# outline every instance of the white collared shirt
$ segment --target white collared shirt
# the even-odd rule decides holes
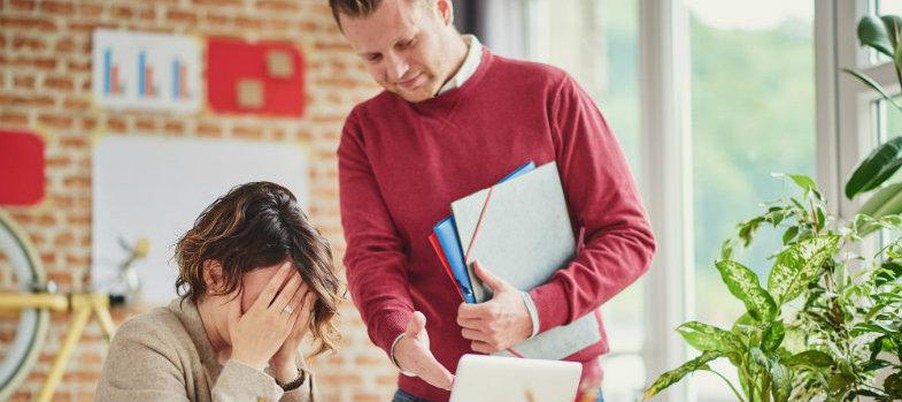
[[[481,61],[482,51],[482,46],[479,40],[473,35],[468,34],[461,36],[468,46],[468,50],[463,63],[455,75],[444,84],[439,90],[436,96],[440,95],[446,92],[461,86],[475,73]]]

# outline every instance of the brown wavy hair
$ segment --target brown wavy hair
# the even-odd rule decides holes
[[[176,244],[174,256],[179,268],[179,276],[175,284],[176,290],[182,299],[196,303],[210,290],[204,280],[204,266],[207,261],[217,261],[222,267],[223,286],[216,294],[225,295],[241,289],[243,275],[259,267],[271,266],[286,260],[292,261],[303,279],[316,296],[309,330],[316,342],[316,349],[309,357],[334,351],[341,338],[337,329],[338,309],[344,298],[341,283],[336,275],[329,243],[311,223],[289,190],[277,184],[269,182],[251,182],[234,188],[207,207],[196,220],[193,226]]]

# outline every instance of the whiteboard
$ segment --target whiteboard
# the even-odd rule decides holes
[[[141,236],[149,239],[150,251],[146,258],[133,264],[142,284],[141,298],[129,301],[145,305],[164,304],[176,296],[174,285],[178,271],[172,258],[175,242],[193,225],[194,221],[208,205],[237,185],[252,181],[273,181],[292,191],[305,211],[308,204],[308,163],[305,151],[299,145],[222,140],[189,139],[104,135],[95,142],[92,161],[92,284],[95,289],[118,293],[125,287],[117,282],[119,266],[129,254],[120,244],[120,238],[133,245]]]

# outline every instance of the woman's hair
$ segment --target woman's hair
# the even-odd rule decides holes
[[[331,249],[327,241],[310,222],[289,190],[279,185],[268,182],[253,182],[236,187],[207,207],[196,220],[193,226],[176,244],[174,257],[179,267],[179,275],[175,287],[182,300],[189,299],[196,304],[208,291],[222,296],[242,288],[242,277],[256,268],[274,265],[286,260],[293,262],[301,276],[316,297],[309,329],[318,345],[312,356],[335,350],[340,337],[337,329],[338,307],[343,300],[340,282],[335,273]],[[212,260],[221,264],[222,284],[217,290],[210,289],[204,279],[204,265]]]

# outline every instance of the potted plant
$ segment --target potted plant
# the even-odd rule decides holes
[[[721,259],[715,265],[729,291],[744,303],[746,311],[728,330],[699,322],[685,323],[677,329],[689,345],[701,354],[673,370],[663,374],[646,389],[646,400],[693,372],[708,371],[722,378],[740,401],[778,401],[818,399],[832,401],[856,400],[864,395],[881,402],[902,399],[902,286],[902,237],[891,235],[902,227],[902,182],[886,184],[902,166],[902,137],[897,137],[878,147],[857,167],[846,185],[845,194],[850,199],[863,194],[871,194],[854,219],[846,223],[828,215],[824,200],[814,181],[805,176],[789,175],[802,194],[772,202],[765,212],[739,225],[737,235],[724,243]],[[891,58],[897,76],[902,84],[902,44],[899,40],[902,18],[895,16],[866,16],[859,22],[858,35],[861,43]],[[755,272],[736,261],[735,249],[749,245],[763,225],[782,231],[783,247],[772,256],[774,262],[764,287]],[[878,229],[890,234],[873,255],[856,255],[845,251],[872,240]],[[855,76],[902,113],[902,106],[868,75],[846,69]],[[711,369],[709,363],[716,359],[727,359],[738,371],[738,385]]]

